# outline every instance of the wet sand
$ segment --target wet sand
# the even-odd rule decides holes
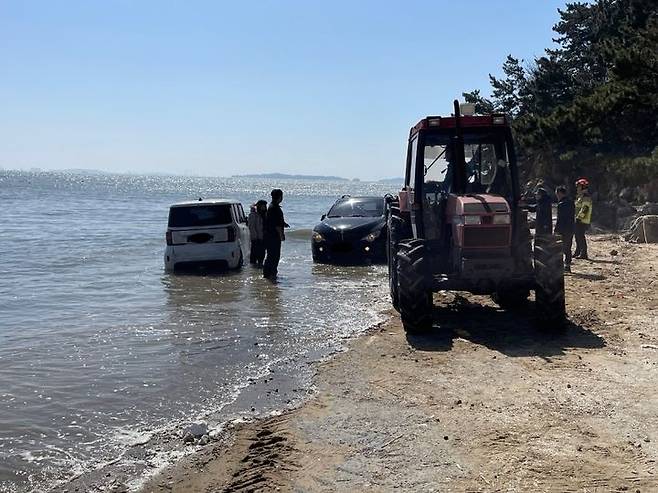
[[[513,314],[499,310],[485,297],[436,294],[435,330],[430,336],[406,338],[396,315],[351,343],[350,349],[318,367],[315,379],[317,393],[298,408],[278,416],[234,426],[224,436],[145,483],[142,492],[335,491],[657,491],[656,469],[658,448],[658,245],[629,245],[613,237],[600,236],[590,239],[594,262],[576,261],[567,282],[567,300],[571,323],[565,333],[557,336],[538,331],[532,313],[532,305]]]

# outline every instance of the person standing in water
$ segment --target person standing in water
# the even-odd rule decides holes
[[[248,219],[248,225],[250,232],[251,244],[250,263],[261,267],[265,256],[264,227],[267,209],[267,202],[264,200],[258,200],[252,207]]]
[[[279,189],[272,189],[271,194],[272,199],[267,211],[264,226],[264,237],[265,241],[266,255],[263,267],[263,276],[268,279],[272,280],[276,280],[281,251],[281,244],[285,239],[284,229],[286,225],[284,218],[283,212],[280,206],[283,199],[283,192]]]

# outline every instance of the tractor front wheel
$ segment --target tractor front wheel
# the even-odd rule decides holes
[[[399,311],[397,261],[398,244],[402,240],[410,237],[411,233],[409,225],[405,220],[396,201],[390,205],[388,212],[387,225],[387,258],[389,281],[389,287],[392,304],[397,311]]]
[[[398,243],[397,260],[398,300],[398,306],[405,331],[409,333],[423,333],[429,331],[432,326],[432,313],[433,307],[432,292],[428,289],[426,249],[423,240],[405,240]]]
[[[553,330],[563,329],[566,322],[565,291],[562,242],[558,237],[551,235],[543,235],[535,237],[534,250],[534,261],[536,288],[535,292],[537,316],[540,322],[545,328]]]

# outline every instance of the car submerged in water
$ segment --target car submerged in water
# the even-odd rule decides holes
[[[326,214],[322,216],[320,223],[314,227],[312,237],[312,252],[314,263],[346,263],[369,262],[378,263],[386,261],[386,238],[385,201],[384,197],[369,196],[353,197],[346,195],[337,200]]]
[[[236,269],[242,266],[245,258],[249,257],[250,238],[247,220],[242,206],[239,201],[219,199],[199,199],[199,200],[173,204],[170,208],[166,236],[166,247],[164,257],[165,269],[169,272],[184,270],[212,269],[217,270]]]

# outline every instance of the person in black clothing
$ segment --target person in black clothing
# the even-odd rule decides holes
[[[555,227],[555,233],[560,235],[562,239],[564,256],[564,264],[566,272],[571,272],[572,255],[571,251],[575,228],[575,205],[573,200],[569,197],[565,186],[559,186],[556,190],[556,195],[558,199],[557,212],[557,219]]]
[[[263,261],[265,256],[264,227],[267,209],[267,201],[263,200],[258,200],[252,207],[247,222],[250,232],[251,244],[250,263],[262,267]]]
[[[264,277],[274,281],[277,277],[278,267],[281,251],[281,244],[285,239],[284,229],[286,226],[283,213],[279,205],[283,199],[283,192],[279,189],[274,189],[271,193],[272,200],[267,210],[264,228],[264,236],[266,252],[266,256],[263,266],[263,273]]]
[[[536,213],[536,221],[535,230],[537,235],[548,235],[552,234],[552,201],[547,191],[543,188],[539,188],[536,193],[536,204],[527,206],[529,210]]]

